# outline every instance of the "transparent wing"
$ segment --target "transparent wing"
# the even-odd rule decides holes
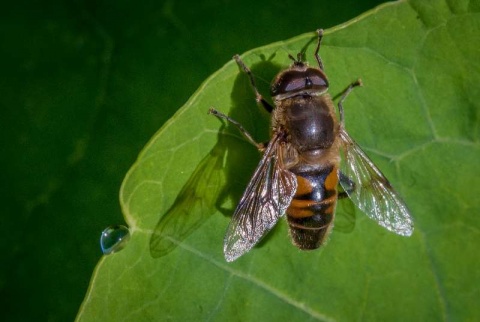
[[[226,260],[230,262],[233,261],[247,252],[270,230],[284,213],[291,201],[296,190],[297,184],[295,175],[289,171],[282,168],[278,157],[282,152],[282,148],[279,143],[279,137],[277,135],[272,138],[243,195],[234,213],[230,224],[227,230],[224,242],[224,252]]]
[[[341,129],[340,136],[342,143],[343,160],[341,168],[342,172],[354,183],[353,187],[347,184],[342,184],[345,191],[356,206],[364,212],[369,217],[387,229],[397,234],[405,236],[410,236],[413,231],[413,222],[405,204],[386,178],[348,134],[344,129]]]

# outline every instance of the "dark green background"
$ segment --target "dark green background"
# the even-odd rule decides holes
[[[72,321],[85,294],[93,268],[101,256],[98,241],[101,230],[109,225],[123,222],[118,201],[118,191],[124,175],[145,143],[188,98],[207,77],[230,59],[233,54],[323,27],[327,28],[346,21],[377,5],[380,1],[241,1],[182,2],[183,1],[22,1],[3,5],[0,15],[1,44],[0,59],[0,130],[1,202],[3,206],[0,229],[2,236],[0,282],[1,295],[0,319],[4,321]]]

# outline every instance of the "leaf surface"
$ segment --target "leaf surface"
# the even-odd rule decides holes
[[[326,32],[321,53],[331,85],[330,90],[333,96],[359,77],[363,80],[364,88],[355,89],[345,104],[346,127],[350,134],[366,151],[404,198],[412,213],[415,223],[415,233],[408,239],[386,231],[357,211],[355,229],[349,234],[335,228],[328,244],[319,251],[301,252],[291,245],[285,222],[281,221],[265,241],[235,262],[227,265],[222,254],[223,236],[229,221],[228,212],[233,209],[261,155],[232,128],[223,128],[219,120],[206,114],[211,105],[242,123],[258,141],[268,140],[268,116],[255,106],[254,96],[246,78],[233,61],[208,78],[190,99],[152,138],[126,176],[121,191],[122,210],[132,232],[131,240],[122,252],[102,258],[95,271],[89,291],[77,317],[78,321],[213,320],[245,321],[424,320],[474,320],[480,317],[478,304],[480,272],[476,246],[480,241],[479,197],[479,157],[480,64],[478,58],[478,40],[480,36],[479,1],[418,1],[387,4]],[[207,210],[208,216],[167,254],[156,257],[151,240],[162,217],[178,202],[181,191],[198,192],[207,202],[190,204]],[[295,54],[305,47],[309,63],[314,64],[315,33],[311,32],[292,39],[252,50],[241,56],[256,77],[261,92],[267,97],[269,83],[276,73],[290,63],[287,54]]]

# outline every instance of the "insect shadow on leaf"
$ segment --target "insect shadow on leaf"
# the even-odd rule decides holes
[[[150,238],[150,252],[153,258],[158,258],[167,255],[211,217],[217,210],[224,214],[230,217],[234,210],[224,206],[230,199],[235,205],[238,201],[261,155],[256,150],[251,148],[250,144],[238,135],[238,130],[222,123],[218,133],[218,141],[212,150],[201,160],[169,209],[159,220]],[[231,114],[248,124],[252,125],[253,133],[260,138],[268,139],[268,117],[261,115],[260,108],[255,108],[255,100],[248,81],[243,72],[240,72],[235,81],[231,96],[232,101]],[[266,78],[272,78],[282,67],[273,65],[270,61],[264,60],[253,67],[255,71],[259,69]],[[269,81],[265,81],[263,87],[268,89]],[[258,122],[263,118],[266,122]],[[224,168],[224,163],[229,166]]]
[[[218,137],[218,141],[209,154],[205,156],[197,166],[183,187],[172,205],[165,215],[161,217],[152,234],[150,240],[150,254],[155,258],[165,256],[178,246],[178,245],[210,218],[216,211],[216,204],[225,183],[225,175],[223,166],[226,150],[226,145],[221,131],[219,131]]]

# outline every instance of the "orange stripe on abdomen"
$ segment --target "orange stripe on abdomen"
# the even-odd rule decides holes
[[[297,199],[293,198],[287,210],[288,215],[294,218],[302,218],[306,217],[313,216],[320,213],[328,214],[332,214],[337,200],[336,195],[326,199],[319,201]]]
[[[294,218],[302,218],[322,213],[329,214],[333,213],[337,197],[338,173],[338,168],[334,165],[330,165],[325,167],[300,171],[296,171],[296,169],[292,169],[292,173],[296,174],[297,182],[297,190],[286,212],[290,216]]]
[[[335,207],[337,199],[338,169],[335,165],[329,165],[325,167],[300,171],[291,170],[297,177],[297,190],[286,212],[292,238],[294,243],[301,249],[317,249],[324,241],[333,223]]]

